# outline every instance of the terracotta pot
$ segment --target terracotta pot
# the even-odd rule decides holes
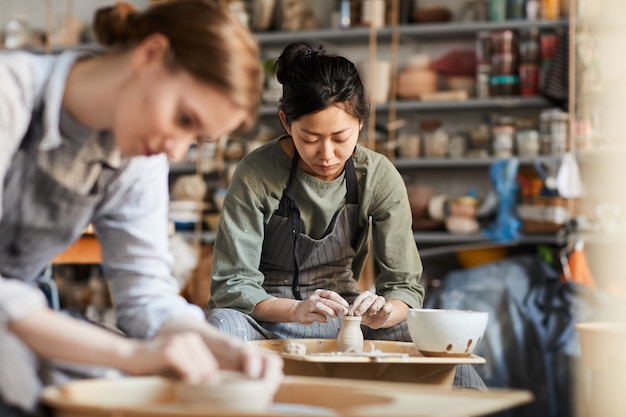
[[[420,185],[407,185],[407,190],[409,202],[412,211],[413,219],[428,218],[428,205],[430,200],[434,195],[434,191],[431,187]]]

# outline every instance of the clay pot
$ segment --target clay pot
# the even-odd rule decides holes
[[[407,185],[407,190],[409,202],[411,208],[413,219],[428,218],[428,206],[429,202],[434,195],[434,191],[431,187],[420,185]]]
[[[428,68],[409,67],[405,67],[400,73],[398,77],[398,92],[397,94],[400,99],[419,99],[423,94],[436,92],[438,85],[438,76],[436,72]]]
[[[363,347],[364,337],[360,326],[362,318],[359,316],[343,316],[341,319],[341,328],[337,336],[337,343],[338,351],[349,353],[362,353]]]

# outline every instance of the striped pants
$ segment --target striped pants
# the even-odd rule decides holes
[[[310,325],[306,325],[298,323],[280,323],[258,322],[249,315],[233,309],[223,308],[210,309],[207,315],[207,320],[222,331],[246,341],[273,339],[324,338],[333,339],[337,337],[341,323],[339,318],[329,318],[326,323],[315,322]],[[405,321],[393,327],[385,329],[372,329],[363,325],[361,327],[365,340],[379,340],[411,342],[411,338]],[[454,388],[470,388],[484,391],[488,390],[482,379],[470,364],[459,364],[456,368],[454,383]]]

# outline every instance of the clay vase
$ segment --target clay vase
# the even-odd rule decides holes
[[[363,347],[364,337],[360,326],[362,317],[358,316],[341,316],[341,327],[337,337],[337,346],[339,352],[354,353],[362,353]]]

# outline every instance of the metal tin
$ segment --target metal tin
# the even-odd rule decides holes
[[[492,50],[491,37],[491,31],[480,31],[477,33],[476,44],[476,59],[478,64],[486,64],[491,63]]]

